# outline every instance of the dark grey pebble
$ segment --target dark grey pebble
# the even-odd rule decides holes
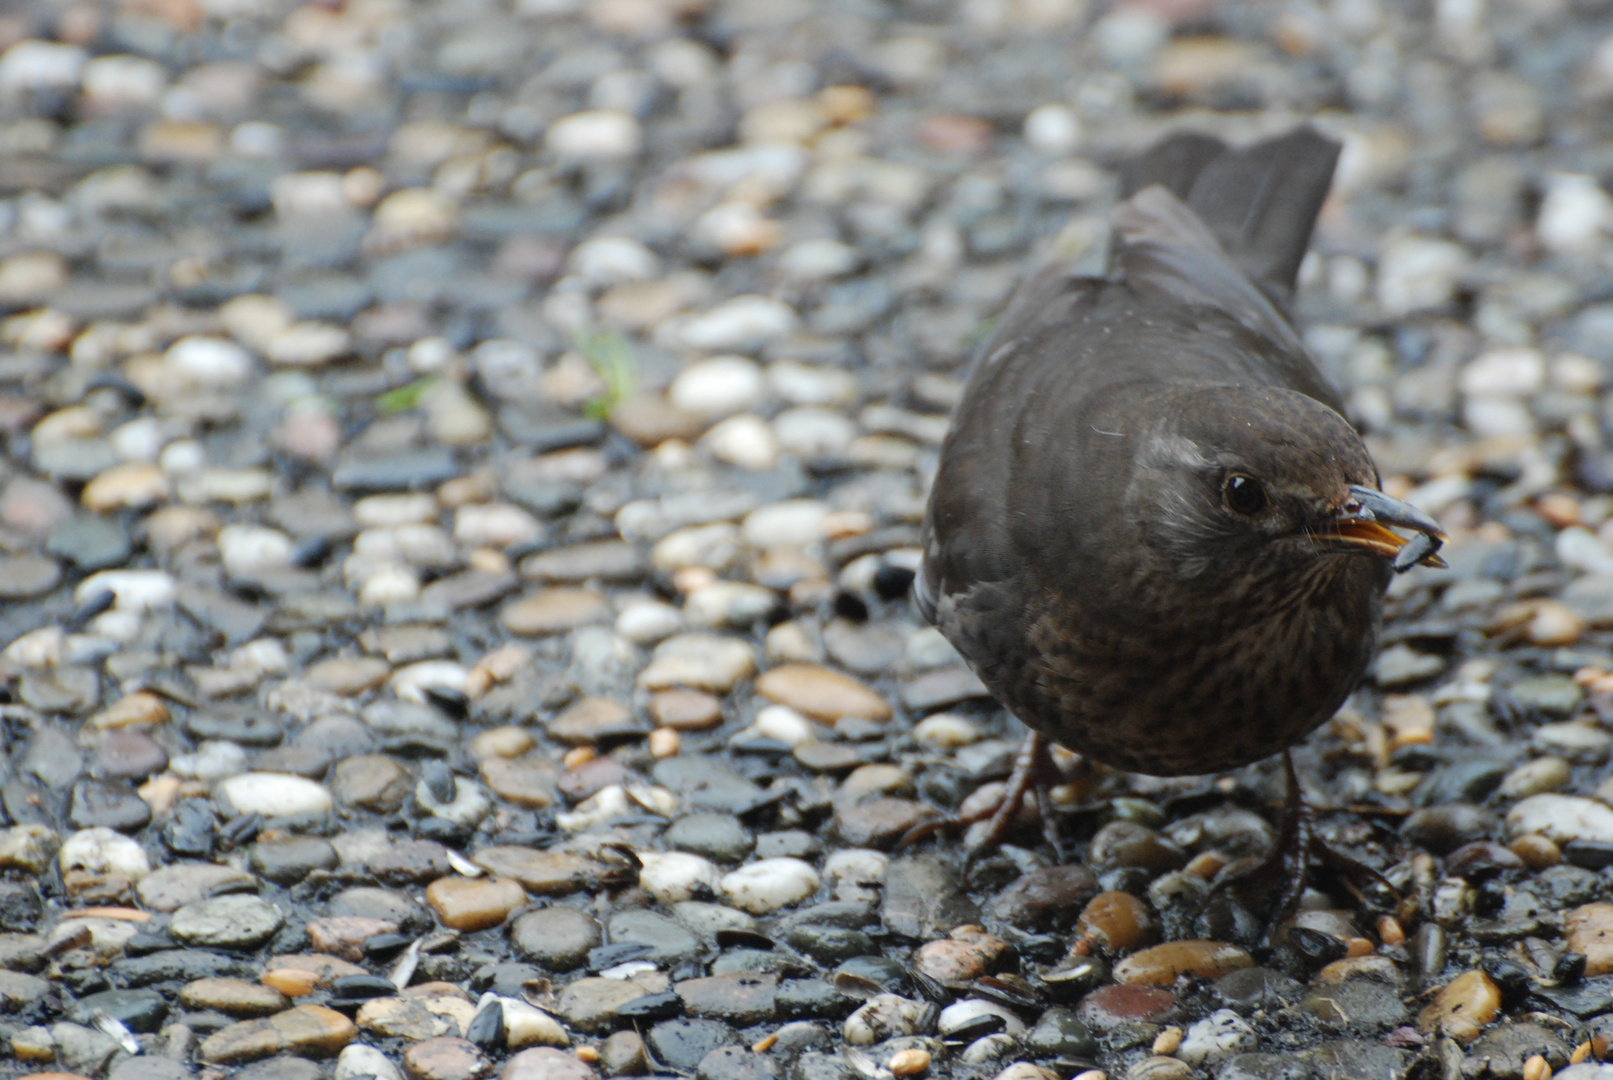
[[[663,840],[668,847],[701,855],[714,860],[726,862],[739,862],[750,854],[757,844],[756,837],[731,814],[697,813],[676,820],[664,835]]]
[[[1447,854],[1464,844],[1484,839],[1499,829],[1499,821],[1494,813],[1482,807],[1469,803],[1454,802],[1442,805],[1427,807],[1415,811],[1402,823],[1400,831],[1404,839],[1439,855]]]
[[[702,1059],[697,1068],[695,1080],[773,1080],[777,1075],[777,1069],[770,1057],[756,1053],[744,1047],[726,1046],[711,1052]]]
[[[956,868],[951,862],[935,855],[923,854],[893,859],[887,867],[884,898],[881,913],[887,927],[898,934],[921,940],[933,938],[959,925],[978,921],[981,911],[963,890]]]
[[[1044,1012],[1021,1038],[1022,1044],[1035,1055],[1055,1057],[1063,1055],[1083,1057],[1090,1057],[1096,1053],[1096,1042],[1091,1031],[1070,1009],[1054,1008]]]
[[[161,993],[154,990],[136,989],[103,991],[81,998],[68,1014],[74,1022],[93,1025],[93,1013],[99,1010],[116,1019],[135,1033],[151,1033],[159,1030],[168,1014],[168,1005]]]
[[[67,560],[83,571],[90,572],[120,566],[128,560],[132,551],[132,542],[127,530],[114,520],[88,517],[75,517],[57,527],[47,538],[45,549],[47,553]]]
[[[128,833],[137,832],[151,822],[151,807],[122,781],[83,780],[74,786],[69,812],[69,820],[77,828],[104,826]]]
[[[646,958],[658,964],[675,965],[695,958],[703,951],[700,941],[691,931],[667,916],[641,909],[629,909],[614,913],[607,922],[609,939],[613,943],[636,943],[650,946],[651,950]]]
[[[648,1032],[647,1039],[650,1048],[657,1060],[675,1070],[693,1071],[709,1053],[718,1048],[732,1044],[735,1040],[734,1028],[717,1020],[682,1017],[656,1023]]]
[[[592,949],[599,945],[602,939],[601,926],[591,915],[577,908],[555,906],[520,915],[511,927],[510,934],[512,943],[520,954],[549,970],[557,972],[570,971],[582,965]]]

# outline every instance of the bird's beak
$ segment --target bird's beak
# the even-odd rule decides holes
[[[1378,490],[1353,485],[1333,524],[1321,536],[1391,559],[1397,572],[1418,564],[1442,568],[1448,565],[1436,554],[1446,537],[1437,522],[1426,513],[1407,503],[1393,498]],[[1386,527],[1390,525],[1412,530],[1419,534],[1409,541]]]

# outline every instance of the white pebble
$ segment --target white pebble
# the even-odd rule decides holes
[[[737,743],[746,741],[753,736],[769,739],[792,749],[819,738],[819,731],[810,720],[795,710],[783,705],[770,705],[759,710],[753,723],[748,729],[735,735],[733,741]]]
[[[34,39],[19,41],[0,56],[0,92],[11,94],[47,90],[69,90],[77,84],[88,59],[88,53],[80,47]]]
[[[252,376],[253,364],[250,354],[238,344],[224,339],[193,335],[182,338],[171,346],[165,355],[165,365],[175,374],[205,387],[216,388],[241,386]]]
[[[710,358],[696,363],[687,368],[673,380],[668,390],[668,398],[679,408],[705,416],[724,416],[754,408],[761,401],[764,391],[764,379],[760,367],[753,361],[742,356],[725,355]]]
[[[754,413],[743,413],[723,420],[712,427],[701,440],[701,444],[718,460],[751,471],[765,471],[778,465],[781,449],[778,439],[766,421]]]
[[[393,672],[388,681],[395,695],[402,700],[423,703],[427,701],[426,690],[431,689],[464,693],[470,670],[458,662],[447,660],[427,660],[408,665]]]
[[[1219,1009],[1189,1027],[1181,1044],[1174,1056],[1194,1066],[1213,1065],[1237,1054],[1253,1052],[1259,1043],[1254,1029],[1233,1010]]]
[[[748,514],[742,525],[742,535],[753,548],[763,549],[786,545],[805,546],[821,542],[824,537],[824,526],[830,512],[829,504],[817,499],[790,499],[762,507]]]
[[[247,769],[247,755],[245,749],[233,742],[218,740],[204,740],[195,752],[175,755],[170,762],[170,770],[178,776],[205,781],[214,781],[244,773]]]
[[[137,880],[150,873],[150,865],[144,850],[138,842],[108,827],[98,826],[77,831],[64,842],[58,854],[59,863],[63,872],[76,869],[95,874],[118,874]]]
[[[1404,235],[1389,241],[1380,255],[1378,267],[1377,300],[1386,315],[1393,317],[1444,304],[1453,297],[1457,285],[1470,264],[1470,257],[1464,248],[1454,242],[1415,235]]]
[[[860,384],[853,374],[838,368],[806,365],[795,361],[781,360],[770,365],[767,370],[768,386],[776,396],[793,405],[820,405],[845,406],[855,403],[860,393]]]
[[[587,240],[572,251],[567,261],[568,270],[597,286],[608,286],[653,279],[661,274],[661,262],[656,254],[639,241],[622,237],[606,237]]]
[[[118,426],[109,434],[109,439],[120,460],[127,462],[156,462],[167,439],[161,422],[157,418],[148,416],[135,419]]]
[[[328,218],[346,215],[350,208],[343,190],[341,175],[330,170],[282,174],[270,183],[270,200],[278,217],[283,219],[306,218]]]
[[[570,1045],[570,1040],[563,1026],[554,1018],[542,1010],[524,1001],[508,997],[499,997],[498,1001],[502,1009],[506,1048],[512,1052],[532,1046],[545,1046],[566,1047]]]
[[[1526,347],[1511,347],[1490,350],[1481,354],[1462,368],[1460,386],[1463,393],[1471,395],[1526,395],[1538,392],[1545,382],[1545,361],[1539,350]]]
[[[167,70],[157,61],[133,55],[120,54],[94,58],[84,65],[80,77],[84,96],[100,103],[117,107],[137,106],[142,107],[154,105],[160,100],[167,85]]]
[[[1613,842],[1613,808],[1588,798],[1557,794],[1538,794],[1522,800],[1509,811],[1505,819],[1510,837],[1539,832],[1560,844],[1577,839],[1605,843]]]
[[[768,614],[778,605],[778,598],[773,591],[762,586],[742,582],[718,581],[708,586],[692,591],[686,598],[683,611],[686,619],[691,626],[702,628],[732,627],[745,628]]]
[[[454,539],[461,544],[471,547],[488,547],[503,549],[515,544],[530,543],[539,539],[543,534],[543,527],[531,513],[519,507],[505,503],[460,506],[455,518]]]
[[[1462,407],[1462,419],[1469,432],[1478,437],[1510,437],[1531,435],[1536,429],[1535,418],[1524,401],[1510,397],[1470,396],[1464,400]]]
[[[1613,553],[1601,541],[1597,534],[1582,526],[1570,526],[1557,533],[1554,543],[1556,555],[1563,564],[1572,569],[1590,573],[1605,574],[1613,573]]]
[[[109,570],[95,573],[79,584],[74,593],[75,604],[82,605],[102,593],[110,591],[114,595],[116,607],[128,611],[142,612],[171,606],[177,594],[177,585],[172,575],[160,570]]]
[[[3,658],[24,668],[48,668],[60,663],[63,657],[66,635],[60,626],[46,626],[26,633],[12,640],[0,654]]]
[[[334,1072],[335,1080],[362,1080],[366,1077],[372,1077],[376,1080],[404,1080],[399,1070],[384,1053],[373,1047],[359,1043],[350,1043],[341,1052],[337,1059]]]
[[[1578,174],[1553,174],[1548,179],[1536,221],[1536,234],[1542,246],[1553,253],[1574,258],[1593,258],[1605,242],[1607,233],[1613,230],[1613,200],[1593,176]]]
[[[615,632],[624,639],[639,645],[652,645],[683,629],[683,620],[678,610],[670,605],[654,601],[644,601],[631,604],[618,615],[615,625]]]
[[[824,871],[838,899],[853,899],[844,893],[848,888],[876,887],[883,883],[890,859],[885,853],[870,849],[847,848],[832,852],[825,858]]]
[[[1024,1031],[1024,1022],[1014,1013],[1005,1007],[983,999],[967,998],[955,1002],[942,1010],[937,1021],[939,1033],[944,1037],[960,1030],[986,1015],[1002,1017],[1005,1025],[1002,1030],[1011,1035],[1016,1035]]]
[[[792,308],[780,301],[760,295],[743,295],[727,301],[701,314],[668,323],[671,345],[692,351],[752,350],[795,331],[800,319]]]
[[[193,474],[198,472],[206,465],[207,453],[199,441],[192,439],[181,439],[168,444],[161,452],[158,459],[159,466],[165,474],[172,476]]]
[[[637,153],[642,142],[639,122],[628,114],[614,110],[592,110],[569,115],[555,122],[547,132],[546,143],[550,151],[564,160],[596,160],[628,157]]]
[[[691,526],[673,531],[656,543],[651,552],[651,560],[656,569],[668,573],[691,566],[704,567],[720,571],[736,560],[740,549],[739,529],[729,522],[717,522],[712,524]]]
[[[285,367],[306,368],[321,366],[352,352],[352,341],[348,332],[343,328],[326,323],[310,321],[293,325],[267,341],[264,351],[265,358],[272,364]]]
[[[232,670],[262,675],[283,673],[289,669],[290,659],[281,641],[276,638],[266,637],[256,639],[233,650],[227,656],[227,666]]]
[[[417,803],[435,816],[467,826],[474,826],[487,816],[493,809],[492,801],[476,782],[460,777],[454,777],[454,798],[448,803],[437,802],[424,779],[418,781],[415,790],[415,798]]]
[[[294,551],[294,544],[291,538],[278,530],[258,525],[227,525],[218,532],[217,542],[221,559],[227,572],[233,576],[251,578],[290,567]]]
[[[843,1026],[843,1036],[850,1045],[869,1046],[893,1037],[915,1034],[928,1009],[925,1003],[891,994],[879,994],[874,996],[848,1016]]]
[[[1067,106],[1060,104],[1048,104],[1035,108],[1026,116],[1023,127],[1024,136],[1029,146],[1037,152],[1050,156],[1065,156],[1077,150],[1081,144],[1083,133],[1079,117]]]
[[[817,238],[798,242],[782,252],[778,260],[778,269],[785,277],[799,281],[820,281],[838,278],[855,270],[861,261],[856,249],[842,242],[826,238]]]
[[[642,866],[639,878],[639,885],[660,903],[669,904],[691,900],[699,896],[710,896],[716,889],[719,876],[718,868],[708,860],[698,855],[679,851],[661,853],[644,851],[638,855]]]
[[[332,797],[324,786],[314,781],[290,774],[249,772],[227,778],[214,787],[215,796],[225,801],[240,814],[259,813],[266,817],[300,816],[326,812],[332,808]]]
[[[418,599],[421,589],[420,579],[416,571],[409,567],[395,564],[386,564],[376,568],[365,580],[359,591],[358,600],[361,605],[372,607],[384,607],[411,602]]]
[[[720,892],[730,904],[753,914],[764,914],[809,898],[817,891],[820,881],[818,873],[804,861],[788,857],[762,859],[725,875],[720,882]]]
[[[437,505],[435,499],[427,494],[372,495],[354,503],[352,514],[356,523],[363,527],[391,527],[412,524],[427,523],[437,520]]]
[[[906,645],[906,657],[917,669],[928,669],[961,662],[961,657],[949,641],[934,627],[925,627],[914,632],[908,639]]]
[[[859,433],[856,423],[844,415],[825,408],[805,406],[781,412],[773,421],[773,430],[784,450],[809,458],[839,455],[845,452]]]

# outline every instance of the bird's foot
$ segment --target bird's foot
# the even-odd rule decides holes
[[[1230,865],[1215,885],[1213,892],[1225,892],[1249,912],[1259,912],[1266,930],[1263,944],[1270,948],[1297,913],[1307,885],[1317,870],[1352,894],[1366,906],[1393,908],[1400,900],[1398,892],[1377,870],[1326,843],[1317,832],[1314,811],[1303,797],[1290,752],[1284,754],[1287,783],[1287,799],[1278,843],[1269,857],[1250,866]]]
[[[1033,731],[1021,745],[999,800],[983,809],[925,823],[910,830],[903,836],[899,846],[907,846],[944,830],[965,828],[984,822],[986,829],[971,845],[968,860],[971,866],[982,856],[1001,846],[1024,807],[1026,795],[1033,797],[1044,839],[1052,849],[1059,864],[1066,861],[1066,853],[1050,789],[1061,778],[1051,758],[1048,738]]]

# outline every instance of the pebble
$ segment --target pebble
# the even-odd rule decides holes
[[[215,789],[215,794],[238,814],[261,814],[266,817],[297,817],[328,812],[333,806],[332,794],[323,785],[305,778],[286,774],[247,772],[221,780]]]
[[[236,1064],[258,1060],[281,1052],[316,1058],[334,1056],[356,1036],[357,1030],[353,1022],[339,1012],[322,1006],[310,1005],[295,1007],[267,1018],[237,1022],[203,1039],[198,1051],[202,1060],[213,1064]]]
[[[240,949],[251,948],[267,940],[284,922],[284,913],[273,904],[258,897],[243,895],[227,895],[184,905],[174,912],[169,923],[169,933],[178,940],[193,945]]]
[[[720,893],[729,903],[752,914],[764,914],[799,902],[813,895],[819,887],[820,877],[810,865],[796,858],[778,857],[761,859],[723,876],[718,883]]]
[[[1580,840],[1604,843],[1613,842],[1613,808],[1585,797],[1547,793],[1530,796],[1520,801],[1508,811],[1505,819],[1508,835],[1514,838],[1529,834],[1540,834],[1558,843]]]
[[[433,882],[426,890],[426,901],[444,925],[456,930],[473,931],[502,924],[513,910],[525,902],[527,896],[519,883],[495,878],[491,880],[451,877]]]
[[[1501,1008],[1501,993],[1492,979],[1484,972],[1468,970],[1447,984],[1419,1014],[1418,1026],[1426,1034],[1442,1033],[1462,1043],[1472,1042],[1496,1016]]]
[[[890,706],[878,695],[854,678],[818,665],[793,663],[770,669],[756,680],[757,692],[768,699],[816,719],[832,722],[849,717],[883,721],[891,717]]]

